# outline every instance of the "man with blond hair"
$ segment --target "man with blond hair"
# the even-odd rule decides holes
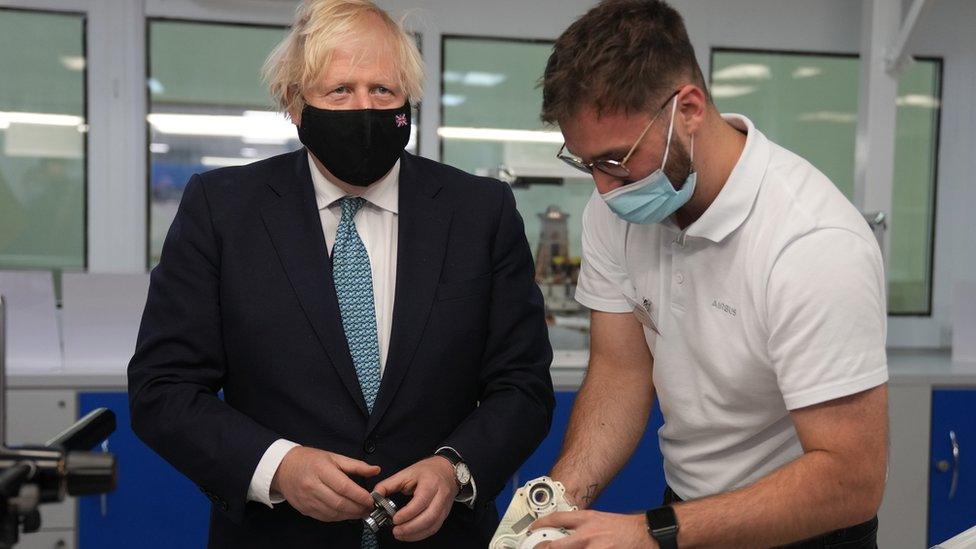
[[[269,57],[265,70],[271,94],[296,124],[304,149],[245,166],[217,170],[191,177],[153,275],[137,346],[128,370],[132,424],[139,437],[197,484],[212,501],[210,547],[400,547],[485,547],[498,521],[492,498],[547,433],[554,403],[548,368],[551,359],[541,295],[534,283],[532,259],[510,188],[499,181],[474,176],[404,152],[410,133],[411,104],[420,100],[423,69],[415,43],[385,12],[366,0],[320,0],[300,5],[292,31]],[[361,521],[373,509],[372,490],[403,502],[391,528],[373,534]]]

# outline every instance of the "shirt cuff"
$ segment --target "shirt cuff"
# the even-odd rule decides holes
[[[460,492],[455,498],[455,502],[464,504],[473,510],[477,495],[477,490],[475,480],[472,473],[469,484],[471,488],[471,492],[462,495]],[[449,450],[458,456],[461,461],[464,462],[463,456],[455,449],[449,446],[444,446],[435,450],[435,454],[444,450]]]
[[[301,445],[284,439],[278,439],[267,449],[258,464],[252,477],[247,494],[247,500],[262,503],[269,507],[284,501],[283,497],[277,493],[271,494],[271,482],[284,456],[292,449]]]

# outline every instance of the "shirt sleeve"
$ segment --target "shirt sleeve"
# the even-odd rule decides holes
[[[582,220],[582,262],[577,284],[575,299],[581,304],[589,309],[614,313],[631,313],[634,307],[626,299],[626,289],[631,286],[628,275],[623,267],[623,238],[614,238],[612,213],[595,191],[584,209]]]
[[[256,501],[271,507],[275,504],[283,502],[284,498],[279,494],[271,494],[271,482],[282,460],[288,452],[299,444],[283,439],[277,439],[264,453],[255,470],[246,496],[249,501]]]
[[[817,229],[795,240],[780,252],[771,269],[766,292],[768,351],[787,408],[791,410],[805,407],[861,392],[884,383],[888,380],[885,346],[886,334],[886,302],[883,264],[877,243],[851,231],[839,228]]]

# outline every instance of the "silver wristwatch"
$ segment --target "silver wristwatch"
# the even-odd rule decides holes
[[[459,489],[457,500],[463,502],[468,500],[472,492],[471,480],[472,480],[470,469],[461,459],[460,455],[452,449],[448,448],[442,448],[434,454],[443,457],[449,461],[454,468],[456,481]]]

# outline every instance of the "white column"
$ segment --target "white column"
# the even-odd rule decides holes
[[[145,25],[143,0],[93,0],[88,22],[89,70],[88,77],[89,135],[88,228],[88,270],[92,272],[143,272],[146,268],[147,229],[146,96]]]
[[[880,211],[888,214],[889,228],[882,240],[882,250],[887,261],[892,222],[898,222],[891,219],[896,119],[897,77],[886,70],[886,57],[888,48],[894,41],[899,31],[901,18],[901,0],[863,0],[859,105],[855,155],[855,191],[854,202],[863,212]]]

